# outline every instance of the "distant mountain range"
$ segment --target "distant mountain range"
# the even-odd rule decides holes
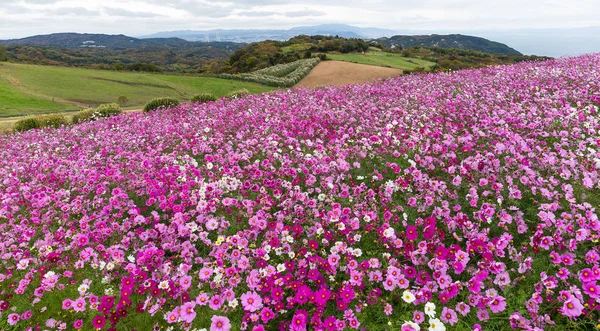
[[[162,32],[140,37],[141,38],[167,38],[176,37],[191,41],[224,41],[249,43],[267,40],[273,40],[284,41],[299,35],[323,35],[336,36],[347,38],[377,38],[387,36],[393,36],[396,32],[393,30],[374,28],[364,28],[341,24],[323,24],[325,25],[294,27],[286,30],[266,29],[238,29],[226,30],[222,29],[210,30],[186,30]]]
[[[235,48],[234,43],[248,43],[269,40],[284,41],[301,34],[338,36],[349,38],[380,39],[387,44],[405,47],[409,45],[419,45],[446,47],[461,47],[475,49],[487,52],[498,52],[515,55],[515,49],[524,54],[546,55],[555,57],[600,52],[600,27],[561,29],[480,30],[475,28],[470,30],[460,31],[460,35],[456,35],[456,31],[430,31],[403,29],[397,30],[374,28],[365,28],[342,24],[327,24],[323,25],[296,27],[289,29],[209,30],[187,30],[164,32],[138,37],[132,37],[121,35],[85,34],[63,33],[0,41],[0,45],[14,45],[19,44],[73,48],[141,48],[151,46],[168,46],[175,48],[195,47],[199,45],[185,42],[207,42],[216,44],[203,44],[212,47],[221,47],[215,45],[225,45],[225,47]],[[489,43],[473,39],[468,42],[469,36],[477,36],[488,39]],[[230,44],[219,44],[215,42],[226,42]],[[496,44],[490,40],[500,43]]]
[[[522,55],[518,51],[503,44],[478,37],[468,36],[458,34],[442,35],[432,34],[434,35],[401,35],[393,36],[389,38],[385,37],[375,40],[389,47],[396,47],[407,48],[417,46],[421,46],[445,48],[452,48],[476,50],[487,53],[513,55]]]
[[[0,40],[0,45],[8,46],[15,45],[44,46],[49,46],[65,48],[98,48],[121,49],[136,49],[148,47],[166,47],[185,50],[201,46],[206,47],[225,48],[235,50],[243,46],[238,43],[228,42],[193,42],[178,38],[152,38],[140,39],[123,35],[91,34],[67,33],[56,33],[54,34],[33,36],[20,39]]]
[[[0,40],[0,45],[8,46],[15,45],[44,46],[72,49],[139,49],[152,47],[167,48],[175,50],[188,50],[200,47],[208,47],[233,51],[242,47],[241,41],[250,42],[268,40],[287,40],[298,35],[336,35],[340,37],[370,39],[380,42],[389,47],[398,47],[405,48],[416,46],[469,49],[490,53],[503,54],[521,54],[517,51],[503,44],[478,37],[455,34],[449,35],[391,35],[387,37],[380,36],[394,32],[390,30],[371,28],[362,28],[345,25],[321,25],[309,27],[299,27],[287,30],[224,30],[202,31],[182,31],[164,32],[152,35],[152,38],[136,38],[122,35],[61,33],[28,37],[20,39]],[[382,38],[375,39],[371,36],[378,36]]]

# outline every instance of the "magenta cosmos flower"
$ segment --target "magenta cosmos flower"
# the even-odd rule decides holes
[[[98,315],[92,319],[92,325],[94,328],[101,329],[103,328],[106,322],[106,318],[104,316]]]

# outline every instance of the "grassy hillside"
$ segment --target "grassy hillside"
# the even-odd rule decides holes
[[[223,96],[234,90],[245,88],[252,93],[268,92],[274,88],[253,83],[205,77],[165,75],[157,74],[103,71],[98,70],[5,63],[1,63],[0,68],[0,77],[4,78],[4,88],[0,87],[0,116],[7,116],[10,111],[12,116],[28,113],[24,110],[43,112],[50,112],[65,109],[64,105],[57,105],[52,103],[52,98],[61,99],[66,103],[83,107],[117,101],[118,96],[126,96],[129,101],[128,106],[142,106],[151,99],[164,96],[173,97],[183,100],[187,100],[195,94],[206,92],[212,93],[217,96]],[[29,98],[26,94],[35,95],[37,98]],[[18,88],[7,85],[7,80]],[[11,96],[7,99],[2,96]]]
[[[370,51],[363,54],[358,53],[340,54],[327,54],[328,59],[350,62],[369,65],[388,67],[406,70],[411,70],[420,67],[427,68],[432,67],[436,63],[416,58],[408,58],[396,53],[390,53],[378,51]]]
[[[35,114],[40,112],[40,110],[55,111],[64,110],[68,108],[67,105],[31,95],[26,94],[20,91],[15,87],[10,84],[8,80],[0,77],[0,117],[18,116],[26,114]]]

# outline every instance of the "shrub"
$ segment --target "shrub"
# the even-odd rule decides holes
[[[126,106],[129,100],[128,99],[126,96],[119,96],[117,100],[117,103],[121,106]]]
[[[90,120],[94,120],[95,118],[93,116],[96,110],[92,108],[88,108],[80,111],[76,114],[74,115],[72,119],[72,123],[75,124],[81,123]]]
[[[290,87],[295,85],[301,80],[320,62],[320,58],[314,57],[316,58],[305,59],[283,64],[277,65],[259,70],[250,73],[238,74],[239,75],[223,74],[219,75],[220,78],[234,79],[259,83],[265,85],[280,87]]]
[[[13,127],[14,131],[18,132],[22,132],[34,129],[41,128],[40,123],[38,119],[34,117],[31,117],[16,121]]]
[[[99,118],[104,118],[118,115],[122,113],[121,107],[114,103],[109,104],[103,104],[97,107],[96,109],[92,108],[82,110],[72,117],[72,123],[75,124],[81,123],[87,121],[93,121]]]
[[[190,100],[191,102],[204,103],[212,101],[216,101],[217,99],[213,94],[209,93],[202,93],[192,97]]]
[[[95,111],[99,113],[99,117],[107,117],[114,116],[118,115],[122,113],[122,111],[119,105],[115,103],[111,103],[109,104],[102,104],[97,107]]]
[[[152,100],[146,104],[143,110],[143,112],[147,112],[155,110],[161,108],[168,108],[178,106],[180,103],[178,99],[172,98],[164,97],[166,98],[157,98]]]
[[[231,92],[227,95],[227,97],[232,98],[238,98],[243,96],[249,94],[249,92],[247,89],[243,88],[243,89],[236,90]]]
[[[68,124],[68,122],[64,115],[57,114],[52,114],[48,115],[38,116],[37,119],[41,128],[58,128],[60,127]]]

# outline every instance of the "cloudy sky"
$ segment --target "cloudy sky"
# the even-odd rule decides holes
[[[594,0],[361,0],[155,0],[0,0],[0,39],[14,38],[58,32],[118,33],[137,36],[161,31],[241,28],[289,28],[294,26],[330,23],[345,23],[363,27],[372,26],[397,30],[404,29],[437,31],[442,32],[478,30],[504,30],[526,28],[570,28],[590,26],[600,26],[600,0]]]

